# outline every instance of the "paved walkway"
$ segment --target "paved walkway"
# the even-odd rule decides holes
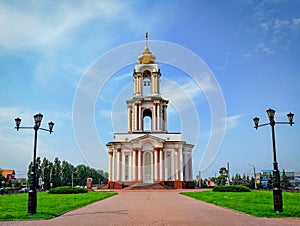
[[[89,205],[80,209],[69,212],[59,217],[48,220],[13,222],[0,222],[0,225],[52,225],[101,225],[190,225],[218,226],[227,225],[233,226],[238,225],[263,225],[282,226],[287,225],[291,226],[296,225],[300,226],[300,218],[294,219],[281,219],[259,218],[254,217],[235,211],[209,204],[178,194],[178,191],[121,191],[118,195]]]

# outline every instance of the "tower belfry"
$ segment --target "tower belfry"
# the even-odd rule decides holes
[[[145,131],[145,123],[144,121],[145,117],[150,117],[151,124],[150,131],[167,131],[167,112],[168,100],[162,99],[160,92],[160,79],[161,75],[159,67],[155,62],[156,57],[150,52],[148,45],[148,32],[146,32],[146,45],[144,50],[142,54],[138,57],[139,63],[135,65],[135,68],[133,73],[134,85],[134,94],[132,100],[127,100],[128,114],[128,132],[141,132]],[[150,87],[150,89],[146,88]]]
[[[132,98],[126,101],[128,114],[128,129],[127,133],[115,133],[113,142],[106,143],[109,150],[109,188],[123,188],[131,185],[135,183],[156,183],[167,184],[176,188],[187,188],[193,186],[192,167],[192,153],[193,145],[189,144],[182,140],[182,133],[169,133],[167,130],[167,114],[168,100],[162,98],[160,91],[161,71],[160,73],[159,65],[155,62],[156,58],[149,49],[148,34],[146,31],[145,46],[144,50],[138,58],[138,63],[134,66],[133,77],[134,88]]]

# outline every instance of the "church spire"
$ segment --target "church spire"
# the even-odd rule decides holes
[[[148,48],[148,31],[146,31],[146,48]]]
[[[148,47],[148,33],[146,30],[146,45],[143,53],[138,58],[140,64],[154,64],[155,62],[156,57],[151,53]]]

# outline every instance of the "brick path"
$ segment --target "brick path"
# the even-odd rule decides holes
[[[296,225],[300,226],[300,218],[281,219],[259,218],[254,217],[235,211],[209,204],[178,194],[178,191],[120,191],[119,195],[94,203],[82,208],[67,213],[59,217],[48,220],[9,222],[0,222],[0,225],[61,225],[151,225],[203,225],[207,226],[212,225],[217,226],[228,225],[232,226],[239,225],[263,225],[282,226],[287,225],[291,226]]]

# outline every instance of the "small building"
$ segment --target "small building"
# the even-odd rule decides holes
[[[273,171],[271,170],[261,170],[260,175],[260,183],[264,186],[262,187],[267,188],[268,181],[269,181],[273,173]]]
[[[293,187],[299,187],[300,185],[300,172],[285,172],[285,174],[287,178]],[[273,170],[261,170],[260,175],[260,183],[264,186],[262,187],[267,188],[268,181],[272,178],[270,177],[273,176]],[[280,172],[281,179],[282,177],[283,172]]]
[[[2,176],[4,176],[8,181],[15,180],[15,171],[13,170],[6,170],[0,169],[1,173],[2,171]]]

